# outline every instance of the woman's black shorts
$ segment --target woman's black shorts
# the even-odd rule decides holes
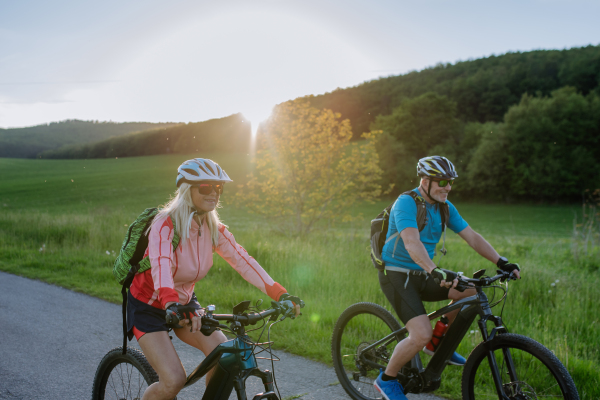
[[[131,340],[135,334],[137,339],[146,333],[165,331],[170,331],[166,324],[165,315],[165,310],[156,308],[136,299],[128,292],[127,311],[127,327],[129,340]],[[200,309],[201,307],[194,293],[188,305]],[[134,326],[136,331],[134,333]]]
[[[441,287],[432,278],[427,275],[411,275],[405,288],[406,281],[409,275],[403,272],[389,271],[385,273],[379,272],[379,280],[381,288],[386,297],[391,304],[404,325],[411,319],[417,316],[427,314],[422,301],[434,302],[448,299],[449,288]]]

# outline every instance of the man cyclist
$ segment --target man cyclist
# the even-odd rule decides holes
[[[456,273],[437,268],[433,261],[436,245],[445,231],[442,225],[442,213],[447,209],[446,226],[463,238],[476,252],[503,270],[513,272],[519,278],[519,266],[500,256],[492,246],[479,234],[472,229],[447,199],[457,175],[454,165],[445,157],[437,156],[429,156],[419,160],[417,167],[417,175],[421,178],[419,187],[412,190],[425,200],[427,222],[419,233],[417,219],[417,205],[412,196],[401,194],[391,209],[387,237],[382,252],[382,258],[385,264],[385,271],[379,273],[380,286],[385,295],[408,330],[409,335],[396,346],[385,371],[381,372],[373,385],[388,400],[406,400],[402,387],[396,378],[398,371],[432,340],[432,326],[421,301],[440,301],[446,299],[454,301],[476,294],[474,288],[460,292],[455,288],[458,282]],[[456,352],[451,357],[450,364],[463,366],[466,360]],[[457,314],[459,309],[445,315],[451,324]],[[435,282],[436,277],[440,283]]]

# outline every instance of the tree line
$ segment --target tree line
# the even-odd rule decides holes
[[[39,154],[40,158],[61,159],[68,159],[73,158],[82,159],[143,156],[176,153],[186,154],[205,151],[217,151],[239,153],[247,153],[250,146],[251,134],[250,123],[240,114],[235,114],[227,117],[200,122],[183,124],[165,128],[161,128],[108,139],[94,143],[69,146],[54,150],[45,151]]]
[[[73,119],[23,128],[0,129],[0,157],[23,158],[35,158],[40,153],[46,150],[56,149],[64,146],[95,142],[115,136],[125,135],[130,133],[152,129],[174,126],[176,123],[163,123],[129,122],[125,123],[90,121],[77,120]]]
[[[542,50],[526,52],[517,52],[449,64],[439,64],[433,67],[399,76],[392,76],[364,83],[355,87],[337,90],[323,95],[307,97],[314,107],[330,109],[351,121],[356,139],[360,138],[360,134],[367,131],[378,115],[388,115],[405,101],[429,92],[434,92],[447,97],[456,103],[456,117],[465,122],[501,122],[509,107],[519,102],[523,94],[548,96],[553,91],[565,86],[571,86],[584,95],[594,91],[599,94],[600,66],[600,46],[591,46],[561,50]]]
[[[361,132],[382,130],[377,147],[383,173],[382,182],[385,187],[393,183],[395,195],[416,186],[417,180],[415,167],[418,159],[426,155],[445,155],[456,163],[460,177],[452,191],[459,197],[510,201],[528,199],[552,201],[580,200],[583,191],[600,187],[600,117],[600,45],[566,50],[550,50],[514,53],[452,64],[442,64],[420,71],[364,83],[359,86],[305,98],[315,107],[330,109],[349,119],[353,126],[354,140],[358,140]]]
[[[460,197],[509,201],[529,199],[549,201],[561,201],[580,200],[584,190],[600,188],[600,101],[600,96],[594,92],[585,95],[571,87],[565,87],[544,95],[524,94],[518,103],[508,108],[501,121],[466,122],[459,120],[457,102],[435,92],[429,92],[404,102],[389,115],[378,116],[371,126],[373,130],[383,131],[377,146],[383,172],[383,184],[396,184],[395,193],[417,186],[416,165],[418,159],[427,155],[444,155],[456,164],[459,176],[452,191]]]

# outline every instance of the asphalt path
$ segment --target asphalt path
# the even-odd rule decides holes
[[[98,363],[109,350],[122,344],[122,319],[120,306],[90,296],[38,281],[0,272],[0,399],[36,399],[45,400],[90,399],[93,380]],[[275,364],[276,376],[282,398],[349,400],[331,367],[280,351],[275,351],[281,361]],[[201,352],[183,343],[175,337],[173,341],[187,373],[191,371],[205,358]],[[199,382],[185,389],[178,395],[178,400],[201,399],[205,383]],[[247,382],[247,392],[250,399],[257,393],[264,390],[258,378],[250,378]],[[430,395],[408,395],[411,400],[443,400],[438,397]],[[259,360],[259,367],[272,370],[270,363]],[[139,349],[134,339],[129,345]]]

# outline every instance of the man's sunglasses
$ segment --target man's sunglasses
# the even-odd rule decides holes
[[[191,186],[197,188],[199,193],[203,195],[207,195],[211,194],[213,190],[214,190],[217,195],[221,195],[223,193],[224,185],[220,183],[203,183],[194,185]]]
[[[454,178],[453,180],[435,180],[433,181],[437,182],[439,187],[446,187],[449,183],[452,187],[453,186],[455,182]]]

